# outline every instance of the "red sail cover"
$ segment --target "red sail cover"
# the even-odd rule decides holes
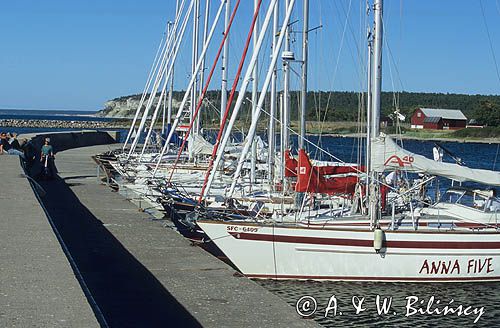
[[[285,153],[285,177],[296,177],[297,165],[298,165],[297,161],[291,154],[289,150],[286,150]]]
[[[364,169],[363,167],[347,166],[330,166],[316,167],[312,165],[304,149],[299,149],[298,164],[296,164],[298,176],[295,188],[296,192],[309,192],[329,194],[353,194],[358,180],[358,176],[352,176],[332,177],[328,178],[324,175],[330,175],[352,173],[356,173]]]

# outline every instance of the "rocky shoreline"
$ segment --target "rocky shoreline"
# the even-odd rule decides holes
[[[128,128],[131,124],[127,121],[87,121],[61,120],[19,119],[2,119],[0,122],[0,127],[25,128],[59,128],[82,129],[89,129]]]

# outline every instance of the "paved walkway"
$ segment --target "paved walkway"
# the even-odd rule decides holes
[[[27,179],[23,175],[18,156],[0,155],[0,170],[1,174],[0,191],[0,327],[98,327],[99,324],[60,244],[55,235],[43,210],[35,196]]]
[[[139,212],[136,206],[97,181],[95,165],[90,156],[106,150],[110,146],[97,146],[70,150],[57,154],[56,164],[59,170],[60,179],[40,183],[47,193],[42,200],[77,265],[90,292],[109,327],[164,327],[168,326],[241,327],[308,327],[317,326],[313,321],[301,319],[290,306],[277,296],[250,280],[234,275],[234,270],[198,247],[194,247],[176,232],[166,227],[164,222],[152,220],[149,215]]]

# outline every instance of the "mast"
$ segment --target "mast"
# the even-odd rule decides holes
[[[289,63],[286,59],[283,62],[283,79],[284,77],[283,86],[282,105],[283,107],[281,121],[282,121],[281,136],[281,166],[285,167],[284,166],[286,161],[284,152],[289,148],[290,141],[289,139],[290,117],[290,112],[289,105],[290,101],[289,88],[290,78]],[[289,26],[286,26],[283,53],[288,54],[290,50],[290,35]],[[282,189],[284,193],[287,188],[287,182],[284,175],[284,169],[282,170],[283,174],[281,177],[282,185]],[[285,0],[285,12],[287,11],[290,4],[290,0]]]
[[[382,20],[383,0],[375,0],[373,8],[374,13],[373,40],[372,76],[372,94],[371,99],[372,103],[371,112],[371,140],[373,140],[379,136],[380,131],[379,127],[380,113],[380,106],[382,74],[382,39],[383,31]],[[372,169],[370,172],[371,177],[370,186],[369,210],[371,224],[371,228],[375,227],[380,216],[380,194],[378,186],[376,173]],[[369,155],[371,158],[371,151]]]
[[[298,142],[298,149],[304,149],[306,133],[306,110],[307,88],[308,43],[308,39],[309,19],[309,0],[303,0],[303,25],[302,40],[302,65],[301,88],[301,98],[299,115],[300,125],[300,130]],[[295,204],[298,209],[301,209],[304,198],[304,192],[296,192]],[[298,168],[303,167],[304,163],[302,163],[302,157],[299,157],[298,164]]]
[[[122,151],[125,152],[125,149],[130,139],[135,139],[134,133],[135,129],[135,125],[142,110],[143,105],[145,100],[147,96],[147,93],[153,80],[158,67],[163,57],[164,52],[166,51],[165,48],[167,45],[168,37],[162,37],[159,45],[147,79],[146,85],[145,86],[137,109],[133,119],[125,141],[122,148]]]
[[[174,77],[175,63],[176,62],[172,63],[172,73],[170,79],[170,80],[167,109],[167,127],[170,127],[171,122],[172,118],[172,113],[173,97],[174,81]],[[177,16],[179,9],[179,0],[176,0],[176,16]]]
[[[271,186],[270,191],[274,190],[273,189],[274,181],[274,176],[275,151],[275,140],[276,136],[275,127],[276,126],[275,121],[277,101],[276,89],[277,75],[277,70],[275,64],[271,81],[270,100],[270,107],[268,135],[268,177],[270,185]],[[273,16],[273,27],[272,34],[273,32],[272,50],[276,49],[277,42],[277,38],[279,18],[279,1],[275,5]]]
[[[203,43],[201,44],[205,44],[207,38],[208,28],[209,13],[210,7],[210,0],[206,0],[205,5],[204,21],[203,34]],[[203,55],[201,59],[202,59],[202,63],[201,67],[199,71],[200,76],[199,81],[199,94],[197,98],[197,99],[202,96],[203,90],[204,81],[205,61],[206,55]],[[196,129],[199,133],[201,130],[201,115],[196,118],[197,127],[196,125]]]
[[[169,132],[162,149],[154,171],[153,175],[155,175],[158,169],[160,164],[161,158],[164,154],[168,152],[170,146],[170,142],[175,130],[180,122],[182,114],[188,102],[188,98],[190,98],[193,85],[197,75],[191,75],[188,85],[178,109]],[[203,57],[208,49],[209,44],[212,38],[217,24],[221,15],[224,4],[224,0],[221,0],[219,8],[216,14],[206,41],[203,47],[200,57]],[[201,60],[197,60],[196,67],[194,71],[199,71],[201,64]],[[194,0],[192,0],[192,5],[193,3]]]
[[[252,73],[252,104],[251,102],[252,113],[251,117],[254,118],[257,108],[258,79],[258,59],[257,59],[254,67]],[[257,145],[254,139],[252,142],[251,157],[251,168],[250,181],[252,185],[255,182],[256,170],[257,148]],[[253,31],[253,51],[257,51],[257,42],[259,26],[258,16],[255,23],[255,27]],[[254,12],[258,5],[258,0],[254,0]]]
[[[300,125],[300,133],[299,140],[298,144],[300,149],[304,149],[305,140],[306,134],[306,111],[307,89],[307,80],[308,58],[308,40],[309,18],[309,0],[304,0],[303,5],[303,27],[302,62],[302,75],[301,79],[302,84],[301,95]]]
[[[147,103],[138,128],[138,136],[133,141],[127,157],[128,160],[134,151],[143,132],[151,108],[156,97],[156,94],[160,86],[162,80],[165,74],[168,76],[166,80],[168,80],[171,73],[171,64],[169,67],[169,63],[174,62],[179,50],[180,41],[183,37],[193,6],[194,0],[191,0],[188,8],[185,14],[181,25],[181,29],[179,35],[177,35],[177,30],[181,12],[183,11],[185,0],[183,0],[173,28],[174,32],[170,37],[165,48],[164,54],[162,55],[161,64],[158,70],[156,78],[148,98]],[[142,158],[142,154],[147,145],[152,131],[153,125],[151,124],[149,131],[144,143],[140,159]],[[157,113],[160,104],[159,101],[154,112]],[[150,122],[153,123],[156,119],[156,114],[154,114],[154,119]],[[162,87],[162,92],[167,89]],[[172,37],[176,34],[176,38]],[[160,99],[164,96],[162,95]]]
[[[368,50],[367,57],[367,85],[366,110],[366,150],[365,155],[366,171],[367,173],[371,171],[371,160],[370,156],[371,152],[371,111],[372,83],[371,77],[372,61],[372,37],[370,29],[367,36],[368,45],[367,50]],[[368,173],[367,175],[366,186],[369,186],[370,182],[370,177]],[[368,187],[366,189],[366,196],[368,200],[369,198],[370,192]]]
[[[383,31],[382,18],[383,0],[375,0],[373,9],[374,11],[374,24],[373,31],[374,33],[373,50],[372,77],[373,75],[372,88],[373,88],[372,92],[371,133],[372,138],[379,137],[380,129],[381,90],[382,74],[382,41]]]
[[[232,197],[234,191],[239,178],[247,155],[252,141],[255,137],[259,118],[264,104],[266,93],[261,91],[257,106],[257,110],[253,119],[247,135],[243,144],[243,146],[233,178],[231,186],[228,193],[228,197]],[[275,64],[279,56],[280,49],[286,34],[284,30],[287,28],[293,8],[295,0],[291,0],[287,9],[286,12],[283,24],[277,44],[277,47],[273,51],[270,64],[266,74],[262,90],[267,90],[269,86]]]
[[[258,52],[264,40],[265,32],[270,22],[272,11],[277,0],[271,0],[261,30],[259,34],[257,45],[257,52],[252,53],[252,57],[250,60],[240,87],[234,108],[227,126],[223,134],[223,138],[216,145],[217,155],[214,161],[209,165],[200,197],[200,202],[209,192],[215,176],[215,172],[219,166],[221,160],[224,154],[225,149],[231,133],[232,128],[234,125],[245,95],[250,79],[253,68],[257,59]]]
[[[164,99],[163,105],[162,126],[161,135],[165,135],[165,128],[169,121],[171,113],[171,99],[172,93],[170,92],[171,88],[172,80],[173,75],[172,75],[169,82],[170,88],[169,87],[168,101],[165,101]],[[172,23],[170,20],[167,24],[167,35],[169,36],[173,33],[172,30]],[[168,102],[168,106],[167,107],[167,102]]]
[[[198,61],[198,38],[199,22],[199,18],[200,0],[194,0],[193,20],[192,33],[192,60],[191,73],[194,78],[193,85],[191,89],[190,106],[190,121],[193,119],[195,107],[197,91],[197,79],[198,71],[196,68],[196,64]],[[193,159],[192,147],[188,147],[189,160]],[[198,125],[196,122],[195,125],[194,134],[199,134],[197,129]]]
[[[224,43],[223,50],[221,70],[221,77],[222,81],[221,88],[221,104],[220,121],[222,124],[223,114],[227,104],[227,74],[228,76],[227,69],[228,63],[229,41],[229,34]],[[225,14],[224,31],[226,31],[229,23],[230,15],[230,0],[226,0],[225,5]]]

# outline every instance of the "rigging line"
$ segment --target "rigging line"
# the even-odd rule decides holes
[[[342,50],[348,23],[349,16],[351,10],[352,0],[350,0],[349,3],[348,12],[347,12],[341,39],[339,50],[337,55],[336,64],[334,71],[333,78],[331,83],[332,89],[336,79],[339,64],[340,56]],[[323,122],[325,121],[327,116],[329,103],[330,103],[332,93],[330,91],[328,96],[326,106],[325,113],[323,118]],[[325,126],[324,122],[323,124],[320,124],[320,135],[322,135]]]
[[[332,154],[329,150],[326,150],[313,142],[308,140],[307,138],[304,138],[304,142],[317,149],[323,153],[329,156],[335,160],[341,163],[346,164],[351,164],[353,163],[348,163]],[[373,180],[379,183],[377,184],[384,185],[392,190],[396,190],[392,186],[388,185],[383,178],[381,179],[378,177]],[[362,171],[356,167],[358,165],[350,165],[349,167],[351,168],[359,174],[365,174],[367,173]],[[300,136],[298,132],[289,127],[288,129],[291,133],[291,134],[295,135],[299,138],[301,137]],[[261,108],[261,111],[265,114],[269,116],[270,116],[270,113],[268,112],[263,108]],[[277,118],[275,116],[274,120],[279,124],[281,124],[281,121]],[[383,177],[382,175],[379,177]]]
[[[217,140],[212,153],[207,170],[205,176],[204,181],[199,200],[198,202],[201,203],[210,175],[216,156],[221,138],[224,131],[225,126],[228,119],[229,113],[234,97],[236,90],[240,77],[247,54],[250,42],[252,38],[254,28],[255,28],[257,18],[259,13],[262,0],[259,0],[257,7],[253,16],[253,18],[247,37],[244,49],[241,56],[240,61],[238,68],[231,90],[220,128],[218,133]]]
[[[488,38],[489,44],[490,49],[493,60],[495,65],[497,78],[500,86],[500,74],[496,58],[492,43],[491,37],[489,29],[484,11],[482,0],[479,0],[481,10],[484,26],[485,26]]]
[[[355,58],[359,61],[362,61],[365,53],[364,51],[360,51],[363,49],[362,44],[364,40],[364,37],[357,38],[356,33],[355,35],[354,30],[350,21],[348,21],[348,28],[351,36],[353,40],[355,51],[354,52],[351,45],[352,44],[348,43],[349,50],[351,54],[351,59]],[[363,70],[365,66],[361,66],[361,71],[359,66],[354,61],[356,73],[359,75],[359,85],[362,90],[365,81],[363,77],[365,76],[366,72]],[[345,9],[341,1],[341,7],[345,15],[346,13]],[[353,54],[353,52],[357,55],[355,57]],[[355,41],[359,40],[359,44]],[[361,22],[360,25],[361,27]]]
[[[188,130],[185,135],[184,139],[178,153],[169,177],[168,182],[170,182],[172,178],[173,173],[179,160],[188,138],[194,123],[199,112],[208,88],[210,84],[214,72],[223,49],[224,43],[227,38],[228,34],[230,30],[235,16],[241,0],[238,0],[233,9],[232,14],[225,31],[224,36],[220,45],[216,56],[210,72],[208,76],[204,87],[198,101],[196,109],[190,123]]]
[[[317,149],[337,161],[344,164],[351,164],[353,163],[348,163],[341,159],[337,157],[328,151],[311,141],[304,137],[304,141],[314,148]],[[291,133],[292,134],[297,136],[300,137],[299,133],[292,129],[293,128],[288,128],[288,129]],[[261,111],[267,115],[270,116],[269,111],[268,113],[265,109],[261,108]],[[281,124],[281,121],[277,118],[275,116],[274,120],[279,124]],[[354,167],[351,168],[355,169],[358,173],[365,173],[360,170],[359,170]]]

